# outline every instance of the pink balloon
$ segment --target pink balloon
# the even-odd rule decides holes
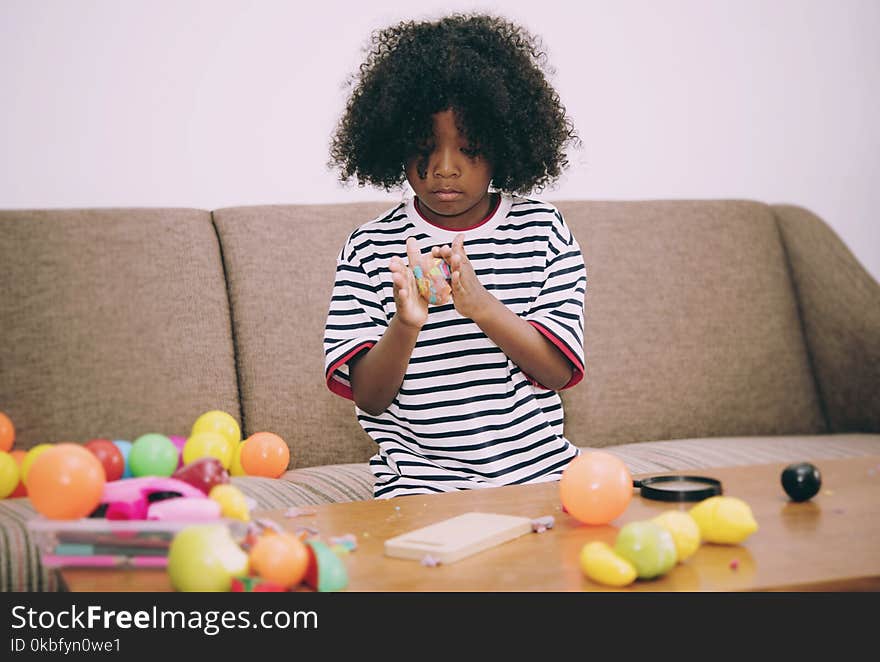
[[[178,450],[179,458],[177,468],[182,467],[184,463],[183,460],[183,448],[186,442],[186,438],[178,435],[170,435],[168,438],[170,439]]]

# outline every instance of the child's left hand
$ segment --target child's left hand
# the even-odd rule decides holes
[[[432,255],[444,259],[450,266],[452,277],[451,285],[453,302],[456,310],[463,316],[474,320],[486,307],[492,296],[479,281],[464,249],[464,234],[458,234],[453,241],[451,247],[447,245],[432,248]]]

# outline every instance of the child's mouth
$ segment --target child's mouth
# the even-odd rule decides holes
[[[445,202],[455,201],[464,195],[461,191],[451,190],[439,190],[433,191],[434,196],[439,200]]]

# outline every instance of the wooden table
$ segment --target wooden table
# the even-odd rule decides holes
[[[466,491],[425,497],[415,496],[314,507],[314,515],[285,518],[281,512],[265,513],[292,531],[305,526],[316,528],[324,539],[353,532],[357,538],[358,549],[344,557],[350,578],[349,591],[383,592],[424,591],[585,591],[608,590],[582,576],[577,555],[586,541],[603,540],[613,545],[618,530],[625,522],[648,519],[667,509],[687,509],[691,504],[668,504],[635,496],[624,514],[607,526],[585,526],[561,511],[557,483]],[[816,461],[823,479],[821,491],[808,502],[792,503],[782,489],[779,478],[785,463],[701,470],[697,473],[722,480],[725,495],[740,497],[750,504],[760,529],[740,546],[703,544],[693,557],[656,580],[634,582],[626,591],[880,591],[880,456],[853,459]],[[384,557],[383,544],[387,538],[469,511],[518,515],[534,518],[553,514],[556,526],[542,533],[529,534],[449,565],[426,567],[417,562]],[[172,589],[163,570],[105,570],[66,568],[59,572],[71,591],[167,591]]]

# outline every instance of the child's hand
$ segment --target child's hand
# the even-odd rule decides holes
[[[433,247],[432,255],[443,258],[450,266],[452,277],[451,285],[453,302],[456,309],[462,316],[475,320],[486,307],[493,296],[483,286],[478,279],[464,249],[464,235],[458,234],[453,241],[452,246]]]
[[[415,238],[411,237],[406,240],[407,256],[410,267],[406,265],[397,257],[392,257],[389,266],[392,276],[395,303],[397,316],[403,324],[420,330],[428,318],[428,304],[419,293],[411,266],[418,265],[421,257]]]

